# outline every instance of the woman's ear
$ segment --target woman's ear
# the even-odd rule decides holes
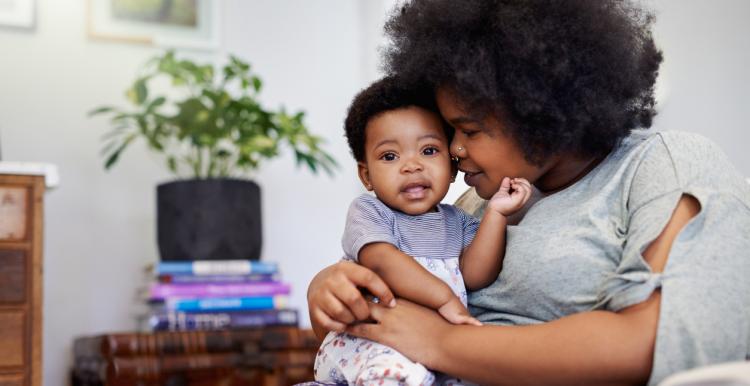
[[[358,175],[363,185],[368,191],[372,191],[373,189],[370,179],[369,172],[369,170],[365,162],[358,162]]]

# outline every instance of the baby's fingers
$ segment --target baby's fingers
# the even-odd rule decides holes
[[[465,324],[473,325],[478,326],[482,326],[483,324],[477,319],[473,317],[470,317]]]
[[[512,186],[512,180],[508,177],[504,177],[501,182],[500,188],[499,188],[498,192],[508,194],[510,189]]]
[[[531,185],[524,179],[515,179],[512,183],[512,187],[514,190],[513,196],[520,198],[522,203],[524,203],[530,198],[532,191]]]
[[[483,325],[480,321],[473,317],[467,315],[463,315],[458,318],[456,324],[464,324],[468,325],[481,326]]]

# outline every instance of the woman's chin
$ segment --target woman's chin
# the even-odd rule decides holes
[[[497,191],[499,187],[497,188],[492,189],[492,187],[484,187],[480,185],[478,185],[474,187],[476,192],[478,196],[485,200],[489,200]]]

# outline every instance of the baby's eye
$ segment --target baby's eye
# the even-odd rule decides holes
[[[430,156],[434,155],[438,153],[438,149],[435,147],[428,147],[423,150],[423,154],[429,156]]]
[[[381,160],[388,161],[395,161],[397,158],[396,154],[392,153],[384,153],[380,158]]]
[[[477,130],[472,130],[474,131],[468,130],[464,130],[466,131],[462,131],[465,136],[469,138],[470,138],[479,133],[479,131]]]

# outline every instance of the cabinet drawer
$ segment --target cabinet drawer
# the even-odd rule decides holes
[[[29,192],[28,188],[13,186],[0,186],[0,241],[16,241],[25,240],[27,235],[27,228],[28,202]]]
[[[23,303],[26,299],[26,252],[21,250],[4,250],[0,249],[0,304],[5,303]]]
[[[25,313],[22,311],[0,311],[0,367],[21,366],[25,364],[25,356],[24,337],[26,336],[25,321]]]
[[[2,374],[0,377],[0,386],[23,386],[27,383],[24,382],[24,374]]]

